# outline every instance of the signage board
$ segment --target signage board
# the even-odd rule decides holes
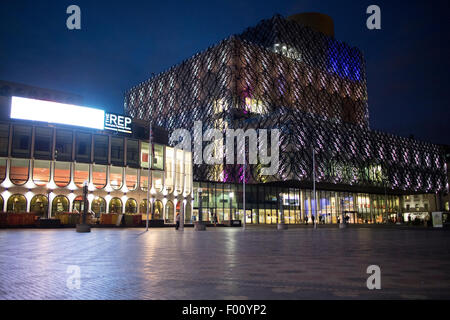
[[[112,113],[106,113],[105,116],[105,121],[104,126],[105,130],[109,130],[118,132],[127,133],[131,134],[132,132],[131,124],[133,120],[129,117]]]
[[[11,119],[38,121],[50,123],[70,125],[95,129],[104,130],[104,124],[105,114],[104,110],[54,102],[18,97],[13,96],[11,102],[11,111],[10,115]]]

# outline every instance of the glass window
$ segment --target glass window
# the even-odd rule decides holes
[[[91,162],[91,134],[79,132],[77,132],[76,135],[76,160],[82,162]]]
[[[149,167],[148,162],[149,164],[149,156],[150,158],[149,151],[149,143],[145,142],[141,142],[141,149],[140,166],[143,168],[147,168]]]
[[[50,181],[50,161],[40,160],[34,160],[33,173],[33,182],[38,186],[46,186]]]
[[[25,184],[28,180],[29,174],[29,160],[13,159],[11,161],[10,176],[10,181],[16,185],[21,185]]]
[[[53,128],[36,127],[35,132],[34,154],[34,158],[41,159],[45,159],[49,160],[52,159],[53,134]]]
[[[13,195],[8,199],[7,204],[7,210],[8,212],[21,213],[25,213],[27,210],[27,201],[25,197],[25,196],[18,194],[14,195]]]
[[[53,216],[57,213],[65,213],[69,212],[69,202],[68,198],[62,195],[55,197],[52,202],[52,216]]]
[[[123,169],[124,168],[111,166],[110,169],[110,184],[112,188],[116,190],[120,190],[122,188],[123,180]]]
[[[36,195],[31,199],[30,206],[30,212],[42,217],[46,217],[47,216],[48,208],[48,198],[44,195]]]
[[[172,193],[174,185],[174,149],[169,147],[166,147],[166,152],[165,173],[165,186],[168,192],[168,193]]]
[[[141,169],[140,172],[140,186],[141,190],[146,191],[147,191],[148,183],[148,170],[146,169]]]
[[[0,156],[8,156],[9,136],[9,125],[7,124],[0,124]]]
[[[156,169],[160,170],[164,170],[164,147],[161,145],[154,144],[154,155],[153,168]]]
[[[147,212],[147,199],[143,199],[140,203],[139,208],[139,213],[144,214],[148,213]]]
[[[123,138],[112,137],[111,140],[111,163],[115,165],[123,165],[124,163],[124,142]]]
[[[54,175],[54,180],[55,184],[59,187],[63,187],[67,186],[70,182],[71,176],[71,163],[67,162],[57,162],[59,161],[55,162]]]
[[[176,189],[179,194],[183,191],[183,178],[184,154],[183,150],[177,149],[176,154],[175,175],[176,173]]]
[[[109,140],[107,135],[94,135],[94,161],[95,163],[106,164],[108,163],[108,148]]]
[[[72,153],[73,139],[73,135],[72,131],[66,130],[56,130],[55,154],[55,159],[61,161],[72,161]]]
[[[75,198],[72,205],[72,212],[77,213],[83,213],[84,209],[84,200],[82,196],[79,196]]]
[[[7,159],[4,158],[0,158],[0,183],[2,183],[6,177]]]
[[[120,198],[112,198],[109,205],[109,212],[112,214],[121,214],[122,212],[122,202]]]
[[[96,217],[100,216],[100,214],[102,214],[106,213],[106,200],[100,197],[97,197],[92,201],[91,210],[95,213]]]
[[[157,220],[162,219],[163,217],[163,204],[160,200],[156,200],[154,203],[154,208],[153,206],[154,212],[154,219]]]
[[[77,187],[82,188],[83,184],[86,180],[89,184],[89,164],[76,163],[75,165],[74,176],[74,182]]]
[[[184,152],[185,156],[185,161],[184,163],[185,169],[184,173],[185,177],[185,186],[184,191],[186,194],[190,194],[192,190],[192,153],[190,152]]]
[[[3,212],[4,208],[4,200],[2,196],[0,194],[0,212]]]
[[[127,166],[133,167],[135,168],[139,167],[139,142],[136,140],[127,139]]]
[[[131,191],[136,189],[137,187],[137,169],[127,168],[126,169],[126,185],[128,189],[129,190]]]
[[[127,200],[125,207],[125,213],[129,214],[133,214],[137,213],[137,201],[134,199],[131,198]]]
[[[152,171],[153,179],[153,188],[158,192],[162,192],[163,188],[163,172],[161,171]]]
[[[93,183],[97,189],[101,189],[105,187],[106,185],[106,166],[104,165],[99,165],[95,164],[94,166],[93,164],[93,171],[92,173]]]
[[[174,222],[174,207],[173,203],[169,200],[170,201],[167,201],[165,209],[165,217],[167,220],[167,222]]]
[[[13,129],[12,152],[12,157],[21,157],[28,158],[30,157],[31,141],[31,132],[32,126],[21,126],[15,125]]]

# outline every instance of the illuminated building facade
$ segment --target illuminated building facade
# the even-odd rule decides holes
[[[212,165],[200,164],[194,166],[194,215],[200,209],[198,191],[201,187],[202,208],[207,212],[205,219],[212,213],[217,213],[220,220],[227,220],[231,217],[242,220],[242,181],[244,177],[249,185],[246,192],[246,218],[248,223],[277,223],[284,219],[288,223],[301,223],[315,216],[322,221],[335,224],[344,210],[352,222],[379,223],[401,219],[399,213],[406,213],[402,195],[429,194],[436,198],[426,210],[431,211],[441,208],[440,195],[448,191],[445,156],[441,146],[371,130],[369,126],[369,111],[364,58],[361,51],[289,18],[277,15],[241,33],[230,37],[129,90],[125,98],[125,113],[132,117],[149,120],[169,131],[181,128],[193,131],[194,121],[202,121],[205,130],[209,128],[226,129],[277,129],[281,130],[280,153],[280,168],[275,176],[261,176],[260,165],[248,165],[244,176],[242,165]],[[315,170],[317,194],[312,195],[312,149],[315,149],[316,165]]]
[[[76,119],[57,119],[54,113],[45,117],[54,119],[54,123],[46,123],[42,121],[32,121],[34,117],[40,118],[39,111],[55,106],[59,109],[73,110],[74,106],[35,99],[33,98],[48,99],[74,103],[76,99],[65,99],[58,94],[42,96],[42,90],[37,88],[19,90],[20,85],[0,81],[0,87],[2,119],[0,121],[0,207],[2,212],[34,213],[42,218],[53,217],[62,212],[83,212],[83,183],[87,182],[89,191],[88,200],[89,210],[97,216],[106,213],[146,214],[147,208],[148,169],[151,162],[150,179],[150,198],[154,208],[152,219],[173,222],[175,214],[184,208],[185,220],[191,222],[193,181],[191,153],[167,147],[167,132],[155,127],[154,136],[153,162],[149,148],[149,132],[145,122],[133,121],[126,117],[110,114],[96,123],[92,123],[92,118],[84,119],[91,112],[100,113],[104,110],[88,108],[78,118],[78,125],[74,125]],[[15,114],[23,114],[28,120],[9,119],[9,112],[13,119]],[[131,130],[121,130],[125,126],[130,124]],[[16,95],[26,97],[34,99],[16,98]],[[70,120],[72,124],[61,124]],[[26,108],[34,108],[33,113]],[[23,110],[29,111],[25,115]]]

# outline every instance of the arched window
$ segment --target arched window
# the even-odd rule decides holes
[[[86,180],[89,184],[89,164],[80,163],[76,163],[75,165],[74,178],[74,182],[77,187],[82,188],[83,184]]]
[[[7,159],[3,158],[0,158],[0,182],[1,184],[4,180],[6,176],[6,173]]]
[[[54,198],[52,202],[52,216],[53,216],[57,213],[64,213],[69,212],[69,202],[68,198],[62,195],[59,195]]]
[[[123,180],[123,168],[121,167],[110,166],[110,184],[112,188],[116,190],[120,190],[122,188]]]
[[[185,207],[185,212],[184,217],[185,215],[185,221],[190,221],[191,219],[192,214],[192,210],[191,205],[189,201],[187,201]]]
[[[2,196],[0,194],[0,212],[3,212],[4,208],[4,200]]]
[[[154,212],[154,217],[157,221],[158,220],[163,218],[163,204],[160,200],[156,200],[154,203],[154,208],[153,206]]]
[[[147,199],[143,199],[140,203],[139,208],[139,213],[144,214],[146,214],[147,210]]]
[[[106,185],[106,166],[104,165],[93,165],[93,174],[92,172],[93,183],[97,189],[101,189],[105,187]]]
[[[29,173],[29,160],[19,159],[12,159],[11,162],[10,175],[10,179],[12,183],[19,186],[24,184],[28,181]]]
[[[33,171],[33,182],[38,186],[46,186],[49,181],[50,183],[50,161],[38,160],[34,160]]]
[[[43,217],[47,216],[48,210],[48,200],[47,196],[43,195],[36,195],[31,199],[30,206],[30,212],[40,216]]]
[[[122,212],[122,202],[120,198],[112,198],[109,204],[109,212],[113,214],[121,214]]]
[[[126,185],[128,189],[129,190],[131,191],[136,189],[137,187],[137,169],[127,168],[126,169]]]
[[[106,212],[106,200],[100,197],[96,197],[92,202],[91,208],[97,217],[101,214],[107,213]]]
[[[24,195],[16,194],[9,197],[9,198],[7,202],[7,211],[10,212],[16,212],[14,213],[22,212],[26,212],[27,208],[27,201]]]
[[[70,183],[71,175],[71,163],[67,162],[61,162],[57,161],[56,163],[55,161],[54,176],[54,180],[55,184],[59,187],[65,187]]]
[[[174,222],[174,206],[172,202],[173,201],[169,201],[171,200],[167,201],[165,209],[166,213],[165,216],[168,222]]]
[[[72,205],[72,211],[75,213],[83,213],[84,207],[84,200],[83,196],[79,196],[75,198]]]
[[[137,212],[137,201],[134,199],[131,198],[127,200],[125,207],[125,213],[132,214],[138,213]]]

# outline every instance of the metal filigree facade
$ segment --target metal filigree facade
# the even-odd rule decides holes
[[[284,181],[311,182],[311,147],[317,152],[317,180],[325,185],[380,188],[384,187],[401,192],[436,192],[444,190],[447,183],[443,150],[438,146],[370,130],[364,57],[360,51],[323,34],[277,15],[238,35],[230,37],[130,90],[125,97],[125,110],[130,116],[148,120],[170,131],[181,127],[192,131],[194,121],[202,121],[205,128],[266,128],[277,128],[281,130],[280,161],[279,173],[275,176],[265,177],[258,174],[260,165],[249,166],[247,177],[250,183]],[[194,170],[194,180],[237,182],[242,181],[242,166],[221,166],[195,165]]]

